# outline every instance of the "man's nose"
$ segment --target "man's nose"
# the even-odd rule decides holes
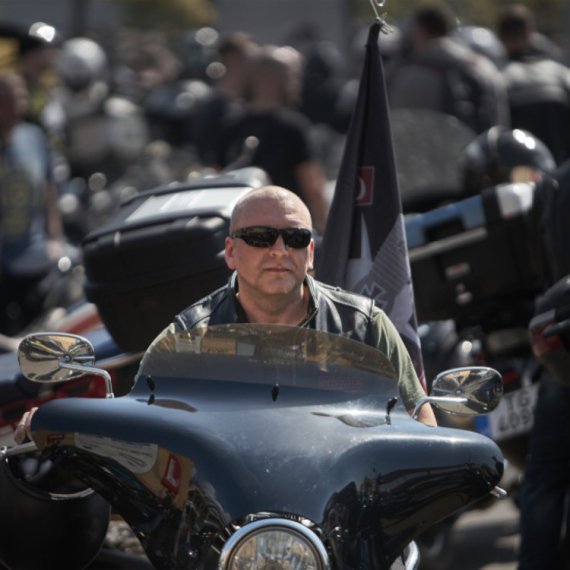
[[[285,255],[289,253],[289,251],[287,247],[284,242],[283,237],[282,235],[278,235],[276,242],[272,245],[270,249],[272,254],[273,253],[281,255]]]

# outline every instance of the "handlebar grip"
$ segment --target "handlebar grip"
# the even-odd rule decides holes
[[[564,332],[570,331],[570,319],[566,319],[566,320],[556,323],[550,325],[545,328],[542,335],[544,338],[548,338],[552,336],[557,335]]]
[[[39,450],[34,442],[30,442],[9,448],[4,447],[0,449],[0,459],[4,459],[12,456],[31,452]]]

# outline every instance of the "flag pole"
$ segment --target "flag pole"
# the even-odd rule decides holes
[[[382,61],[378,44],[379,33],[387,31],[387,26],[377,12],[378,0],[370,0],[377,18],[370,28],[357,99],[348,131],[333,198],[320,252],[315,264],[315,276],[319,281],[355,292],[373,299],[378,307],[384,311],[398,332],[410,356],[420,382],[425,390],[425,379],[415,309],[406,237],[390,123],[389,108]]]
[[[383,0],[380,2],[375,1],[377,0],[370,0],[370,3],[375,14],[376,18],[376,19],[381,20],[381,19],[377,10],[377,6],[378,7],[382,8],[385,4],[387,0]]]

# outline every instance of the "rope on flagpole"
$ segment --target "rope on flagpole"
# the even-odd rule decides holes
[[[377,10],[377,6],[381,8],[386,4],[386,0],[379,2],[376,0],[370,0],[371,5],[376,17],[376,21],[380,23],[381,27],[380,31],[385,34],[389,34],[393,31],[390,27],[385,20],[386,12],[380,16]]]

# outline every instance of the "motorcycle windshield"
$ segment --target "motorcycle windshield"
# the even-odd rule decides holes
[[[366,397],[371,398],[390,399],[398,395],[397,377],[394,369],[387,357],[379,351],[362,343],[336,335],[304,328],[279,325],[230,324],[179,332],[166,336],[154,344],[145,357],[139,374],[136,389],[148,390],[149,383],[163,394],[171,388],[179,392],[181,386],[179,380],[184,380],[185,392],[196,390],[202,395],[207,391],[210,401],[256,399],[260,396],[265,400],[270,393],[272,401],[292,398],[297,403],[304,398],[314,404],[323,404]]]

